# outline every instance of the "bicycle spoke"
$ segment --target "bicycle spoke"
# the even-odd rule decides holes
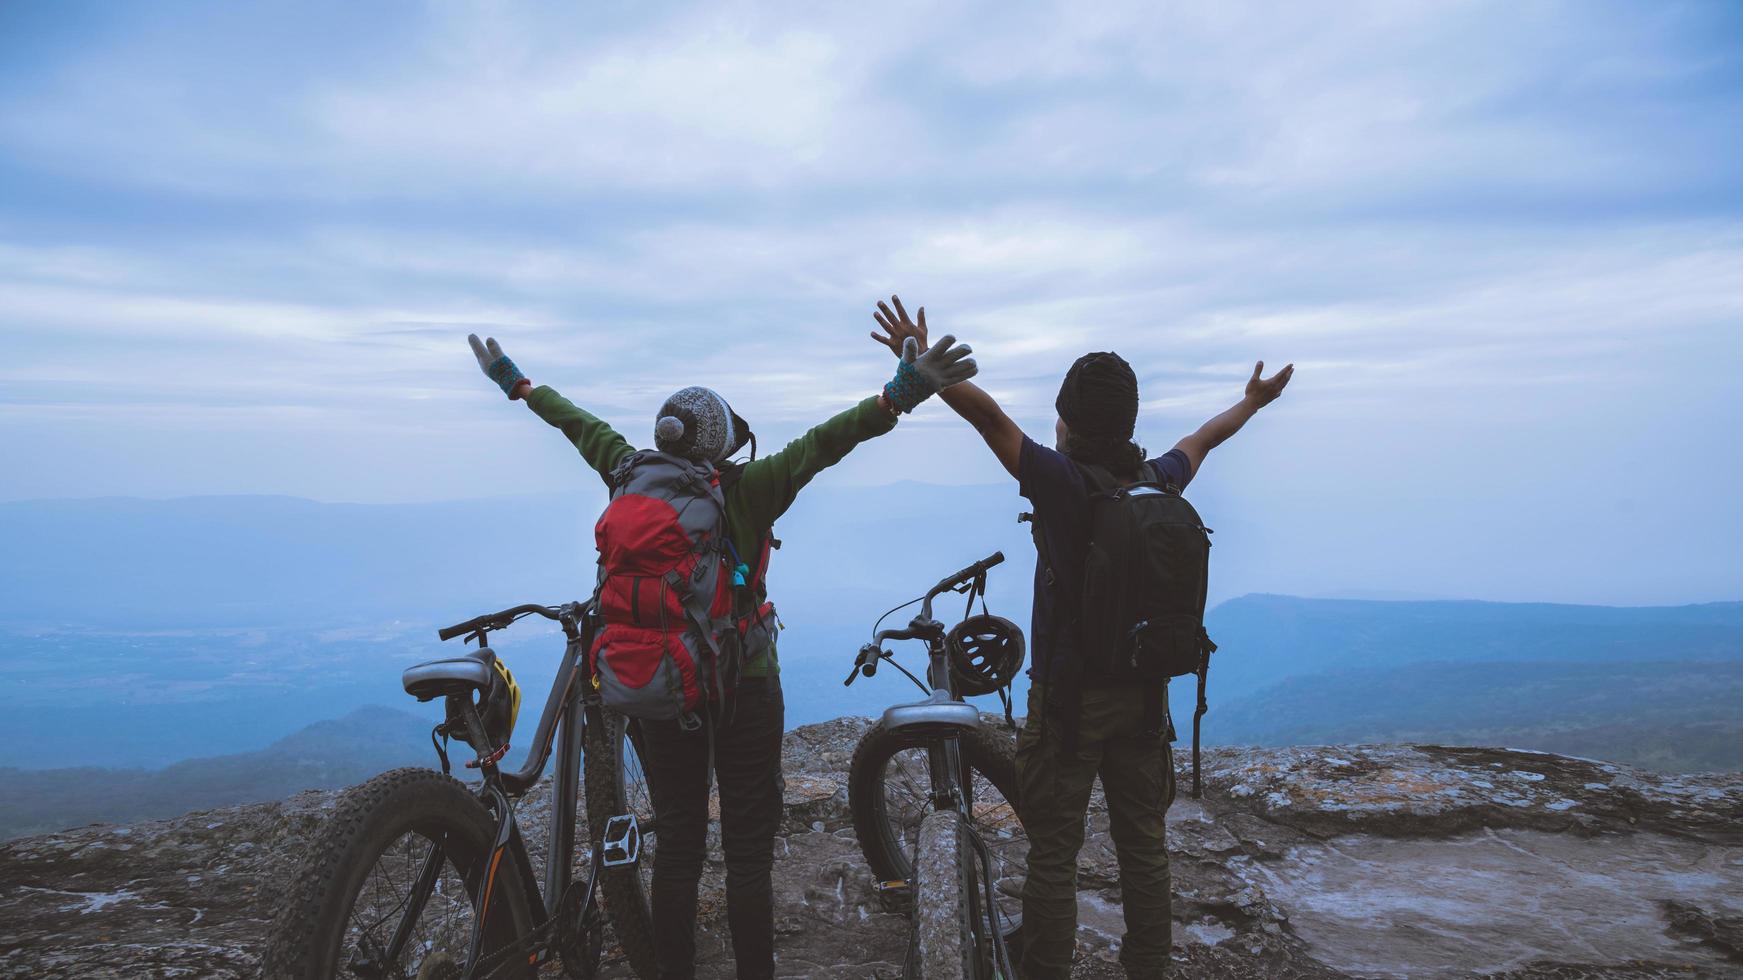
[[[342,964],[384,953],[394,930],[408,906],[416,881],[435,842],[417,834],[407,834],[387,847],[370,869],[348,912]],[[390,976],[415,974],[420,964],[432,956],[443,954],[462,964],[470,937],[472,913],[470,896],[452,860],[444,860],[429,894],[412,925],[405,945],[393,963],[375,963]]]
[[[381,913],[371,922],[360,926],[360,931],[371,934],[402,909],[409,898],[409,890],[383,912],[380,907],[382,902],[372,900],[368,906],[369,911]],[[391,891],[391,878],[386,886],[381,885],[382,872],[379,862],[371,868],[365,887],[373,885],[379,890],[384,887]],[[354,903],[352,916],[356,917],[356,907]],[[383,860],[387,859],[387,855],[383,854]]]
[[[626,722],[622,742],[623,761],[620,770],[622,782],[622,796],[626,810],[635,815],[642,834],[641,854],[637,869],[644,895],[651,898],[654,854],[658,841],[658,828],[649,786],[642,761],[638,734]]]

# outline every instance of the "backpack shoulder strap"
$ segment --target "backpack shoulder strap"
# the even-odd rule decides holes
[[[635,467],[645,458],[643,452],[639,451],[630,454],[622,459],[611,471],[608,478],[611,493],[615,496],[628,481]]]
[[[734,461],[725,461],[717,465],[719,484],[723,492],[731,490],[742,478],[745,468],[745,464]]]
[[[1071,460],[1084,480],[1087,493],[1091,498],[1108,493],[1119,488],[1122,484],[1104,467],[1093,464],[1088,464]]]
[[[1171,482],[1164,482],[1157,468],[1148,460],[1139,465],[1136,475],[1139,479],[1134,483],[1128,483],[1115,477],[1111,471],[1099,465],[1073,462],[1084,478],[1088,492],[1092,498],[1101,495],[1111,495],[1114,491],[1133,486],[1149,485],[1168,492],[1178,494],[1180,489]]]
[[[1182,494],[1183,488],[1173,480],[1164,478],[1161,472],[1161,468],[1151,461],[1146,461],[1143,468],[1146,479],[1166,492],[1177,496]]]

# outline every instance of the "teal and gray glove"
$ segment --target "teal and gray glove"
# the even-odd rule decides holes
[[[885,399],[899,412],[906,413],[938,391],[973,377],[979,371],[975,361],[968,356],[973,350],[967,345],[956,345],[954,336],[946,335],[921,355],[917,339],[911,336],[905,339],[895,377],[884,388]]]
[[[494,337],[482,342],[475,333],[469,336],[469,343],[481,369],[487,377],[498,385],[511,400],[520,397],[526,392],[516,390],[525,386],[530,388],[531,383],[511,360],[503,352]]]

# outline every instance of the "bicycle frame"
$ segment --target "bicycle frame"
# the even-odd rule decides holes
[[[566,638],[565,653],[533,735],[533,748],[519,771],[503,771],[498,764],[509,745],[493,746],[469,697],[459,713],[477,757],[464,765],[481,771],[480,800],[495,814],[497,823],[489,857],[472,899],[475,917],[463,977],[488,976],[502,963],[481,963],[481,945],[500,866],[505,857],[518,863],[529,907],[544,910],[537,926],[512,947],[491,956],[507,963],[504,953],[525,952],[531,965],[550,960],[557,928],[574,883],[572,875],[583,749],[587,724],[603,724],[592,690],[586,651],[594,627],[593,606],[570,602],[559,607],[520,606],[439,631],[444,640],[463,634],[482,649],[487,632],[503,628],[523,615],[535,614],[559,621]],[[524,795],[538,782],[554,753],[556,759],[543,894],[533,876],[511,801]],[[607,834],[591,843],[588,880],[576,906],[577,926],[598,909],[596,892],[602,868],[634,862],[639,856],[639,830],[632,814],[624,826],[614,817]],[[432,891],[445,857],[441,842],[436,842],[424,863],[390,945],[382,953],[382,961],[393,964],[398,959]],[[444,738],[436,747],[444,774],[451,770],[445,744],[450,733],[446,721],[431,732]]]

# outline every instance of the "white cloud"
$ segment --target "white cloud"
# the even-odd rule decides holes
[[[1551,85],[1600,107],[1615,87],[1684,84],[1690,70],[1680,53],[1643,50],[1635,34],[1664,34],[1662,24],[1616,25],[1569,4],[1521,10],[1496,4],[1173,5],[846,8],[711,6],[651,16],[629,27],[583,12],[438,5],[378,27],[378,43],[301,49],[289,38],[265,52],[278,72],[250,74],[250,50],[274,43],[240,23],[212,27],[213,58],[173,60],[120,38],[93,45],[42,83],[0,98],[0,137],[29,157],[196,195],[288,194],[326,200],[493,198],[593,201],[623,192],[778,195],[802,187],[858,192],[895,185],[928,194],[954,185],[1080,179],[1136,181],[1166,177],[1206,195],[1265,195],[1269,207],[1301,207],[1289,194],[1371,195],[1430,185],[1496,184],[1541,189],[1614,186],[1619,166],[1676,167],[1587,113],[1539,113],[1530,106]],[[160,42],[173,23],[143,36]]]
[[[695,184],[705,181],[775,185],[812,166],[831,149],[849,72],[833,39],[799,30],[759,37],[715,22],[683,34],[631,39],[590,49],[526,53],[503,49],[497,31],[440,59],[404,65],[386,77],[324,86],[310,98],[312,127],[348,166],[360,165],[386,180],[414,160],[441,161],[437,172],[411,175],[443,181],[492,175],[543,187],[609,182],[613,186]]]
[[[1685,35],[1699,10],[1617,13],[1571,4],[1062,4],[695,7],[669,10],[431,5],[379,21],[260,25],[251,10],[102,32],[0,86],[0,149],[24,191],[0,202],[0,439],[31,448],[31,493],[125,492],[128,486],[279,490],[347,500],[499,493],[500,467],[460,473],[453,454],[496,452],[539,488],[568,486],[573,457],[540,469],[549,434],[509,411],[471,363],[465,332],[496,333],[526,370],[628,428],[679,383],[717,384],[774,440],[877,388],[891,365],[867,338],[872,302],[894,290],[977,349],[986,387],[1039,435],[1066,365],[1085,349],[1119,349],[1144,380],[1145,436],[1160,444],[1233,400],[1255,360],[1299,366],[1286,411],[1267,416],[1271,452],[1336,458],[1358,510],[1434,461],[1554,418],[1556,447],[1592,446],[1625,429],[1642,455],[1675,424],[1717,434],[1740,410],[1704,372],[1743,354],[1743,230],[1723,122],[1741,100],[1711,52]],[[1545,488],[1514,510],[1580,489],[1535,446],[1498,453]],[[880,443],[854,471],[879,481],[933,473],[928,460]],[[955,455],[979,451],[940,407],[903,423]]]

